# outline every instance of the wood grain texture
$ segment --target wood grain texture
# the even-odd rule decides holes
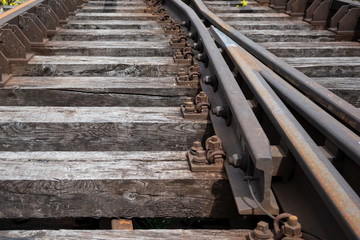
[[[142,13],[145,11],[146,7],[144,6],[129,6],[125,7],[121,5],[122,6],[86,6],[79,11],[88,13],[93,12],[119,12],[131,12]]]
[[[303,58],[282,58],[283,60],[310,77],[335,77],[351,78],[360,77],[360,57],[338,57],[334,58],[330,57],[305,57]]]
[[[120,57],[90,56],[34,56],[26,65],[14,64],[11,65],[11,70],[14,75],[32,76],[104,76],[111,77],[115,76],[120,77],[120,76],[135,77],[153,77],[176,76],[181,65],[175,64],[172,57]]]
[[[211,1],[202,1],[208,6],[214,6],[212,5],[218,6],[216,5],[224,6],[228,6],[232,5],[233,7],[234,1],[215,1],[209,0]],[[258,2],[256,1],[250,1],[246,4],[251,5],[258,5]]]
[[[117,6],[118,4],[117,2],[107,1],[88,1],[86,5],[89,6]],[[146,6],[144,2],[142,1],[133,1],[130,0],[126,1],[121,1],[121,6],[138,6],[142,6],[146,8]]]
[[[0,91],[1,105],[6,106],[94,106],[103,107],[110,106],[167,107],[178,107],[185,101],[187,96],[195,96],[198,89],[183,86],[179,86],[175,83],[175,79],[170,77],[155,78],[103,77],[12,77]]]
[[[193,141],[209,137],[212,133],[212,126],[205,121],[190,121],[182,118],[179,108],[161,107],[154,108],[130,107],[0,107],[0,150],[5,151],[102,151],[125,150],[129,151],[146,150],[160,151],[165,150],[185,150],[190,147]]]
[[[218,13],[256,13],[271,12],[268,7],[264,6],[253,6],[249,5],[244,7],[228,6],[213,6],[209,7],[209,10],[217,14]]]
[[[0,218],[9,218],[29,217],[33,218],[56,217],[230,217],[237,213],[229,184],[224,174],[216,173],[193,173],[189,170],[184,152],[41,152],[3,152],[0,159]]]
[[[245,30],[302,30],[311,29],[311,25],[305,22],[299,21],[285,21],[287,22],[281,21],[256,21],[247,20],[243,21],[228,21],[226,22],[234,28],[240,31]]]
[[[23,238],[31,240],[42,240],[65,239],[71,240],[86,239],[110,240],[115,239],[120,240],[133,239],[137,239],[141,240],[145,239],[150,240],[165,239],[172,240],[172,239],[176,240],[180,239],[195,240],[223,239],[230,240],[245,240],[249,230],[164,230],[158,229],[156,230],[143,230],[127,231],[125,230],[121,231],[99,230],[60,230],[54,231],[48,230],[26,231],[0,231],[0,236],[8,240]]]
[[[267,43],[262,43],[261,45],[274,54],[279,57],[312,57],[316,56],[327,57],[335,57],[333,58],[342,57],[355,57],[360,56],[360,44],[353,42],[344,42],[344,44],[341,42],[310,42],[306,43],[298,42],[269,42]]]
[[[155,20],[159,17],[150,13],[131,13],[127,12],[123,13],[89,13],[79,12],[72,18],[75,20],[125,20],[123,19],[130,20],[132,19],[137,20],[151,20],[151,19]]]
[[[96,56],[130,57],[132,56],[145,57],[156,56],[154,57],[163,56],[172,56],[172,50],[169,44],[169,41],[160,41],[155,43],[147,41],[130,42],[120,41],[107,41],[106,43],[99,41],[50,41],[43,47],[39,47],[33,48],[34,52],[39,55],[54,55],[81,56]]]
[[[101,27],[99,24],[99,29],[61,29],[52,40],[63,41],[123,41],[150,41],[148,42],[157,41],[161,41],[170,40],[171,36],[163,34],[163,29],[155,30],[135,30],[123,29],[117,30],[105,29],[100,29]]]
[[[217,13],[216,15],[223,20],[227,22],[228,21],[281,21],[285,21],[290,20],[290,16],[283,13],[271,13],[265,12],[267,13]]]
[[[259,43],[264,42],[301,42],[299,41],[308,42],[321,42],[325,41],[326,42],[333,41],[335,36],[333,32],[322,30],[320,31],[302,30],[248,30],[241,30],[241,33],[252,39],[254,41]]]
[[[322,78],[313,78],[314,80],[331,91],[333,92],[340,97],[347,101],[353,105],[358,108],[360,107],[360,78],[333,78],[326,77]]]
[[[67,29],[121,29],[129,29],[133,30],[138,29],[143,30],[147,29],[148,30],[162,30],[162,28],[156,21],[152,20],[143,21],[137,20],[130,21],[128,20],[102,20],[91,19],[87,20],[71,20],[62,28]]]
[[[164,30],[160,29],[159,30],[141,29],[137,30],[121,29],[117,30],[113,29],[61,29],[55,36],[52,40],[61,41],[159,41],[170,40],[171,36],[164,34]]]

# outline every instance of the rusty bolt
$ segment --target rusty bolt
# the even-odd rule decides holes
[[[199,53],[196,57],[196,59],[200,61],[205,62],[207,61],[207,57],[205,53]]]
[[[216,84],[216,82],[217,80],[215,75],[207,75],[209,76],[205,76],[203,79],[203,83],[207,84],[205,85],[215,86]]]
[[[289,217],[287,222],[285,222],[282,228],[283,232],[283,233],[286,237],[299,238],[302,236],[301,228],[301,224],[298,222],[298,218],[295,216],[293,215]]]
[[[197,95],[196,95],[195,99],[195,103],[206,102],[208,102],[208,96],[202,91]]]
[[[200,68],[198,64],[199,63],[194,62],[194,64],[193,65],[189,67],[189,72],[200,72]]]
[[[203,46],[201,42],[195,42],[197,43],[193,43],[193,47],[194,49],[199,51],[200,52],[204,51],[203,50]]]
[[[213,114],[219,117],[221,117],[225,116],[225,108],[222,106],[218,106],[214,108],[213,107],[212,112]]]
[[[184,72],[179,72],[178,76],[178,80],[181,81],[189,81],[189,79],[188,75]],[[190,100],[191,102],[191,99]]]
[[[193,158],[192,162],[195,164],[202,164],[207,162],[205,154],[205,151],[203,150],[198,150],[196,153],[196,154]]]
[[[221,144],[219,143],[221,142],[215,141],[210,140],[209,143],[209,149],[211,149],[215,150],[216,148],[216,150],[220,149]]]
[[[261,221],[257,223],[257,227],[255,228],[253,232],[253,236],[257,239],[272,239],[273,237],[273,233],[270,231],[268,223],[264,222],[265,221]]]
[[[189,102],[185,102],[185,112],[194,112],[196,111],[194,103],[191,101],[187,101]]]
[[[202,150],[203,150],[203,148],[200,141],[196,141],[194,142],[193,143],[193,144],[191,148],[191,154],[196,155],[196,152]]]
[[[216,136],[211,136],[213,137],[208,138],[206,142],[206,150],[218,150],[222,149],[222,144],[220,138]]]
[[[195,40],[197,39],[197,32],[195,31],[190,32],[188,34],[188,38]]]

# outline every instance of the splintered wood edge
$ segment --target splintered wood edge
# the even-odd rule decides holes
[[[109,239],[152,239],[150,240],[159,239],[180,239],[199,240],[216,239],[214,238],[223,239],[245,240],[250,231],[248,230],[185,230],[181,229],[171,230],[155,229],[157,230],[124,230],[120,231],[104,230],[36,230],[30,231],[22,230],[0,231],[0,238],[3,237],[9,240],[14,239],[25,238],[42,240],[63,239],[75,240],[82,239],[101,239],[105,240]]]

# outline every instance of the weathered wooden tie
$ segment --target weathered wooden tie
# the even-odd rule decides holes
[[[169,44],[172,34],[165,34],[163,27],[149,11],[143,1],[89,1],[83,9],[79,9],[49,42],[33,46],[34,55],[27,64],[11,63],[10,68],[13,75],[0,90],[1,107],[0,130],[0,192],[1,218],[123,217],[229,217],[236,214],[236,208],[228,181],[224,173],[191,173],[185,154],[194,141],[204,140],[213,134],[211,123],[206,118],[201,120],[184,119],[180,111],[180,104],[199,93],[197,87],[178,86],[175,78],[181,68],[189,68],[189,64],[176,62]]]

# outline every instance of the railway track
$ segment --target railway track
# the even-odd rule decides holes
[[[340,24],[333,32],[315,27],[299,18],[298,2],[287,14],[274,11],[285,7],[281,2],[272,2],[272,8],[251,0],[246,7],[237,7],[238,2],[193,0],[187,4],[177,0],[153,1],[129,0],[125,1],[31,0],[20,8],[0,17],[2,86],[0,90],[1,105],[0,128],[0,219],[58,219],[87,217],[98,218],[238,218],[246,222],[265,220],[272,224],[272,220],[265,214],[277,216],[274,223],[293,214],[299,217],[305,239],[359,239],[359,179],[360,140],[359,85],[359,43],[355,41],[339,42],[340,38],[356,38],[357,32],[342,31]],[[108,232],[74,231],[0,231],[0,238],[86,238],[94,236],[106,238],[117,237],[182,238],[189,236],[194,239],[216,236],[225,238],[254,236],[252,231],[241,229],[224,231],[212,230]],[[295,226],[298,233],[299,226],[284,225],[288,230]],[[317,18],[307,10],[306,17]],[[263,221],[257,227],[267,227]],[[287,211],[290,215],[277,215]],[[7,229],[17,229],[15,224]]]
[[[254,2],[245,7],[237,7],[232,1],[204,1],[205,5],[218,16],[241,33],[248,37],[272,53],[279,57],[285,62],[294,67],[326,88],[330,90],[356,107],[360,107],[359,102],[359,74],[357,70],[360,63],[360,46],[358,42],[352,41],[340,41],[341,38],[334,32],[324,29],[320,26],[309,24],[309,22],[303,21],[303,17],[293,16],[284,12],[278,12],[273,8],[269,7],[257,2]]]

